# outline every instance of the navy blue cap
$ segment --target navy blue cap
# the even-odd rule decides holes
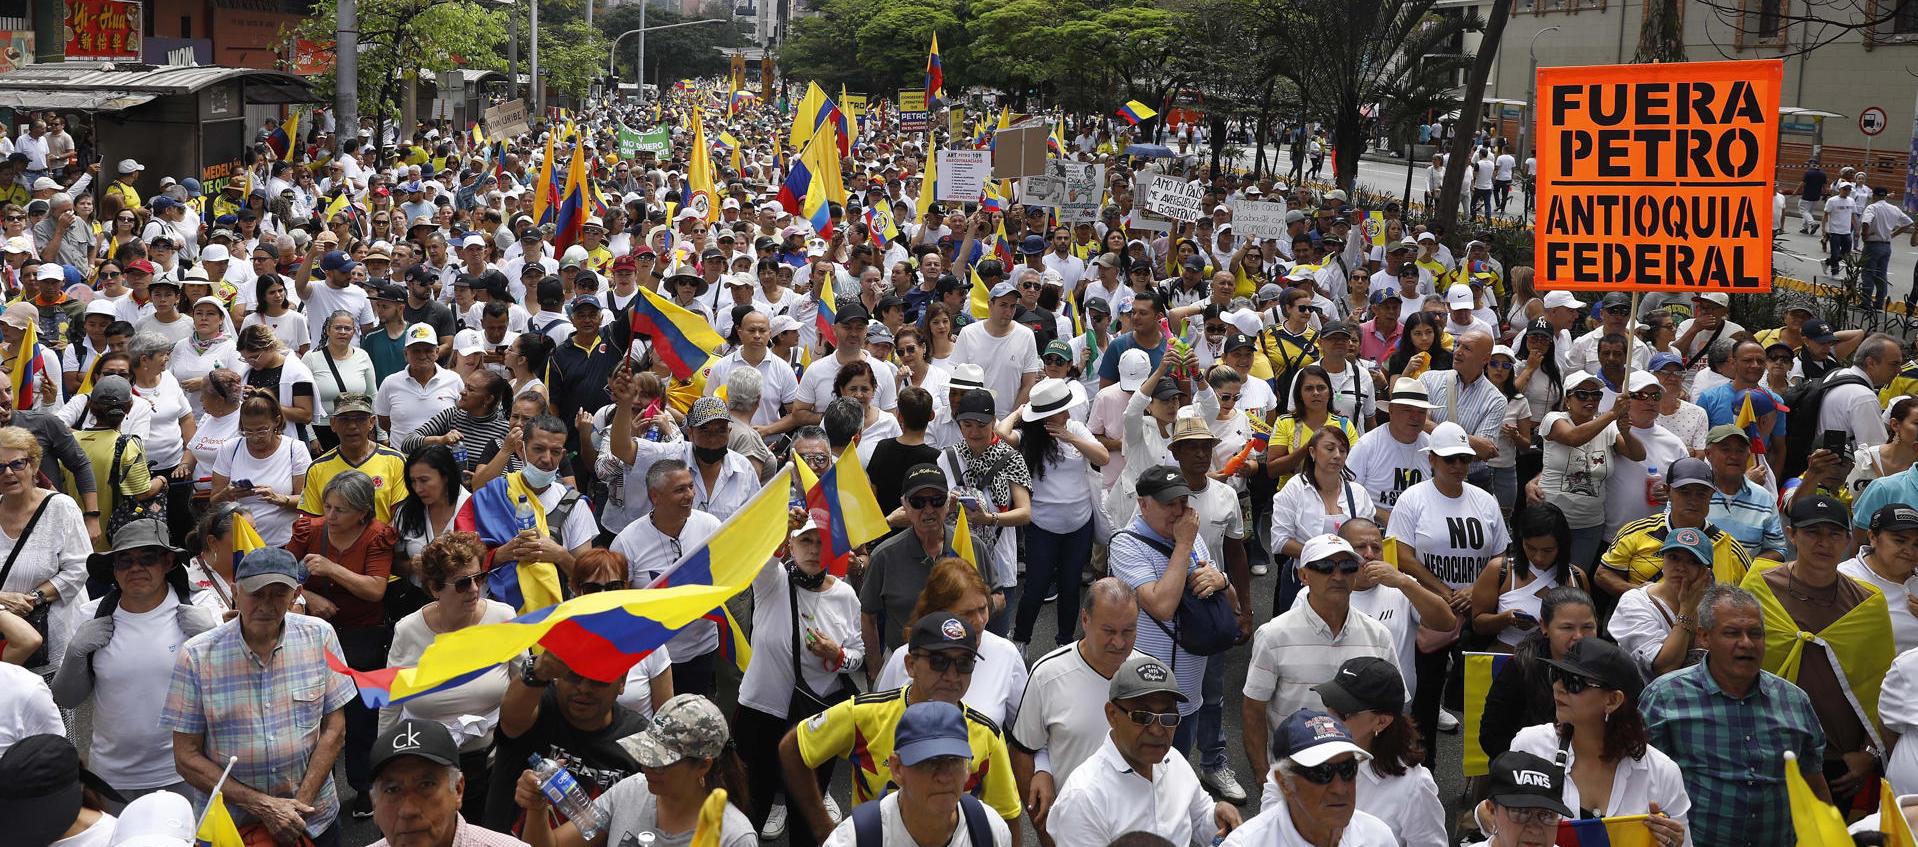
[[[358,264],[347,254],[341,251],[331,251],[322,256],[320,263],[320,270],[328,272],[351,272]]]
[[[1299,710],[1286,717],[1274,732],[1271,746],[1275,756],[1290,759],[1301,766],[1312,767],[1320,765],[1341,754],[1352,753],[1361,761],[1371,758],[1369,753],[1357,745],[1343,724],[1325,712],[1309,708]]]
[[[1038,234],[1028,234],[1021,242],[1019,254],[1026,256],[1044,254],[1047,244],[1045,237]]]
[[[895,728],[894,751],[903,766],[914,766],[936,757],[958,757],[970,759],[972,753],[966,721],[959,707],[943,701],[926,701],[909,705],[904,711]]]
[[[572,308],[576,310],[583,306],[590,307],[596,310],[603,308],[597,296],[590,294],[576,296],[570,303]]]

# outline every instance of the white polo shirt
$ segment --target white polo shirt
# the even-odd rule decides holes
[[[1079,641],[1056,648],[1033,664],[1021,707],[1007,739],[1021,749],[1034,754],[1044,751],[1050,763],[1037,769],[1053,774],[1056,785],[1060,785],[1107,741],[1108,730],[1104,714],[1111,680],[1085,662]],[[1134,649],[1132,656],[1143,655]]]
[[[721,386],[725,386],[732,370],[737,367],[753,367],[763,376],[759,404],[752,417],[752,423],[757,426],[773,423],[782,417],[781,405],[795,402],[799,395],[799,385],[792,369],[768,350],[757,365],[753,365],[743,357],[743,351],[737,350],[715,361],[707,377],[705,393],[713,396]]]
[[[1066,779],[1044,824],[1054,842],[1061,845],[1103,845],[1130,831],[1146,831],[1164,837],[1174,845],[1208,844],[1217,833],[1214,801],[1199,781],[1187,757],[1173,752],[1153,767],[1150,780],[1140,775],[1126,762],[1108,735],[1096,752]]]
[[[435,365],[435,374],[422,384],[411,375],[410,368],[391,375],[381,383],[374,397],[374,410],[376,415],[388,417],[391,423],[390,431],[397,435],[413,432],[442,411],[455,405],[464,387],[462,378],[455,372]]]
[[[629,586],[638,588],[645,587],[679,561],[686,551],[697,549],[718,530],[721,521],[709,514],[694,508],[676,538],[662,533],[649,516],[634,520],[621,529],[608,548],[621,554],[627,558]],[[713,621],[695,620],[677,632],[665,645],[675,662],[687,661],[714,651],[718,646],[717,626]]]
[[[1283,802],[1267,803],[1265,810],[1247,821],[1225,838],[1222,847],[1313,847],[1299,833],[1291,818],[1291,813]],[[1378,818],[1363,811],[1354,811],[1336,847],[1399,847],[1399,840],[1390,827]]]
[[[1295,603],[1291,609],[1260,626],[1254,634],[1252,657],[1243,694],[1250,699],[1266,701],[1268,727],[1277,727],[1286,717],[1301,708],[1324,708],[1319,695],[1312,687],[1333,679],[1343,661],[1360,656],[1377,656],[1397,665],[1399,658],[1388,630],[1379,622],[1356,610],[1349,611],[1343,627],[1335,634],[1309,603]]]

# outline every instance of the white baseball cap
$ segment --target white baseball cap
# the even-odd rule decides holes
[[[1545,309],[1562,308],[1582,309],[1588,305],[1580,301],[1569,291],[1555,290],[1546,293],[1543,305]]]
[[[1134,348],[1125,351],[1121,355],[1118,366],[1119,377],[1118,383],[1123,391],[1137,391],[1153,370],[1149,355],[1143,350]]]
[[[423,343],[437,345],[438,341],[437,333],[431,325],[422,322],[410,325],[406,330],[404,336],[406,346]]]
[[[210,244],[201,250],[201,262],[210,262],[229,261],[231,257],[227,247],[220,244]]]
[[[1634,369],[1628,376],[1626,382],[1627,393],[1633,393],[1660,386],[1659,380],[1649,372]]]
[[[1473,309],[1476,305],[1475,298],[1469,286],[1462,284],[1454,284],[1447,289],[1446,300],[1449,308],[1456,310],[1461,309]]]
[[[118,173],[124,175],[139,172],[144,170],[145,166],[131,158],[119,160],[117,167]]]
[[[784,332],[797,330],[801,328],[797,321],[789,315],[781,314],[774,317],[770,325],[770,334],[776,336]]]
[[[1476,451],[1470,444],[1466,432],[1456,423],[1448,421],[1437,425],[1428,437],[1428,443],[1424,451],[1434,456],[1445,457],[1461,455],[1476,455]]]
[[[485,348],[484,337],[479,329],[464,329],[455,335],[453,347],[456,354],[461,356],[484,352]]]
[[[1324,534],[1306,540],[1297,561],[1302,565],[1306,563],[1322,561],[1340,556],[1347,556],[1355,560],[1361,559],[1354,548],[1343,538],[1334,534]]]

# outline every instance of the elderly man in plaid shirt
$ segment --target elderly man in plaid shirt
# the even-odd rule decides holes
[[[282,845],[310,836],[315,847],[337,847],[341,838],[336,823],[340,805],[331,774],[346,735],[343,708],[356,694],[349,677],[330,671],[326,656],[342,651],[332,628],[321,619],[289,613],[307,572],[284,548],[263,548],[250,551],[236,569],[238,617],[189,640],[182,646],[160,722],[173,732],[175,764],[183,778],[197,790],[210,793],[230,756],[239,758],[221,791],[241,827],[259,823]]]
[[[1825,735],[1805,692],[1762,668],[1766,644],[1763,614],[1758,600],[1745,589],[1719,584],[1707,589],[1697,608],[1697,640],[1708,652],[1703,662],[1664,675],[1646,686],[1639,703],[1653,746],[1668,753],[1680,767],[1691,805],[1692,842],[1699,847],[1791,847],[1795,840],[1786,790],[1783,753],[1792,750],[1808,784],[1821,799],[1830,800],[1822,765]]]

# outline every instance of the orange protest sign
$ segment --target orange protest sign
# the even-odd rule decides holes
[[[1538,289],[1764,292],[1772,286],[1771,203],[1777,144],[1782,61],[1745,61],[1545,68],[1538,69],[1535,263]]]

